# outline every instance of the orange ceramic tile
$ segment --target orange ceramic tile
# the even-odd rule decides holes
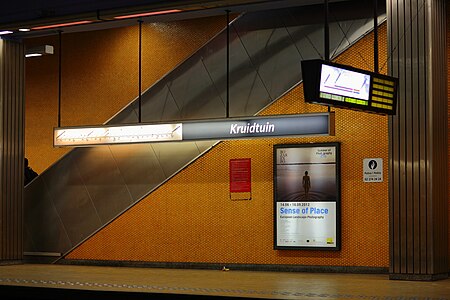
[[[379,157],[384,159],[384,174],[388,174],[388,133],[387,117],[378,115],[333,108],[336,114],[336,136],[326,137],[289,138],[223,142],[188,166],[169,181],[69,254],[67,259],[108,260],[159,262],[199,262],[214,263],[277,264],[384,267],[389,266],[388,203],[388,177],[384,176],[384,183],[365,184],[362,179],[362,159],[369,157]],[[273,145],[287,143],[336,142],[341,142],[341,170],[342,250],[337,252],[322,251],[273,250]],[[252,201],[233,201],[229,199],[229,160],[236,158],[252,158]],[[260,114],[269,115],[327,111],[326,107],[304,103],[301,84]],[[339,57],[336,61],[366,69],[372,69],[372,36],[368,35]],[[386,60],[386,26],[380,28],[380,61],[382,65]]]

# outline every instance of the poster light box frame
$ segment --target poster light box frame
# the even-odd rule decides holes
[[[330,143],[284,144],[273,145],[273,171],[274,177],[273,181],[274,201],[273,211],[274,217],[274,250],[326,250],[337,251],[341,249],[341,209],[340,142]],[[306,192],[303,183],[304,175],[309,176],[310,190]],[[305,170],[309,171],[306,175]]]

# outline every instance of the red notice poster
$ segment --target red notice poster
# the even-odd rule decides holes
[[[230,193],[251,192],[251,158],[246,158],[244,159],[232,159],[229,161],[230,177]]]

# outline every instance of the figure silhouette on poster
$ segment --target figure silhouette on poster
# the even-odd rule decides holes
[[[309,191],[311,187],[310,176],[308,175],[308,171],[305,171],[302,181],[302,183],[305,195],[305,199],[308,199],[309,197]]]

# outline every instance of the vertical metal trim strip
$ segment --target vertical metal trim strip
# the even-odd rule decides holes
[[[414,1],[410,6],[412,20],[411,25],[411,48],[412,70],[412,80],[413,84],[412,93],[412,104],[413,108],[412,117],[412,131],[414,132],[412,146],[413,153],[412,158],[413,165],[412,166],[413,176],[412,180],[413,184],[412,188],[413,196],[413,212],[414,210],[413,222],[414,226],[413,231],[414,240],[413,245],[413,274],[420,274],[420,218],[420,167],[418,163],[419,159],[420,150],[419,140],[420,142],[419,113],[419,87],[420,83],[418,69],[419,69],[418,46],[418,18],[417,1]]]
[[[393,205],[392,201],[393,197],[393,183],[392,185],[393,177],[393,169],[392,167],[393,163],[392,154],[393,156],[392,145],[392,141],[391,137],[393,136],[392,124],[393,120],[392,116],[388,116],[388,132],[389,136],[388,149],[388,176],[389,180],[388,185],[388,192],[389,220],[389,272],[393,273],[394,258],[393,251],[393,240],[394,242],[393,233]],[[388,53],[387,72],[391,73],[392,69],[392,65],[391,63],[392,59],[389,54],[392,53],[392,44],[391,40],[392,36],[392,17],[391,19],[392,13],[392,2],[388,0],[386,2],[387,26],[387,49]]]
[[[4,54],[3,56],[4,41],[0,38],[0,127],[0,142],[3,146],[3,135],[4,137],[3,130],[3,111],[4,87],[3,76]],[[5,245],[5,228],[4,224],[5,216],[5,201],[0,196],[0,213],[1,217],[0,222],[0,258],[2,261],[5,257],[5,253],[4,249]],[[4,174],[3,173],[3,147],[0,147],[0,191],[2,190]]]
[[[15,147],[14,142],[16,134],[15,133],[15,125],[13,119],[15,119],[15,102],[17,97],[15,87],[16,89],[15,76],[16,71],[15,69],[16,59],[12,52],[16,50],[14,46],[11,42],[9,45],[9,58],[10,64],[9,68],[10,88],[11,101],[9,102],[10,110],[10,114],[8,117],[8,123],[10,130],[9,129],[10,136],[9,140],[10,150],[10,175],[12,175],[8,178],[9,184],[9,191],[11,206],[12,215],[11,218],[11,235],[13,242],[10,248],[11,254],[11,259],[16,259],[17,255],[16,253],[17,249],[18,237],[16,236],[17,224],[17,214],[18,214],[16,206],[16,190],[15,186],[16,182],[15,173]]]
[[[418,23],[418,46],[419,70],[418,68],[420,86],[419,91],[419,105],[418,109],[419,113],[419,133],[419,167],[420,171],[419,175],[420,221],[420,273],[425,275],[428,266],[427,257],[427,185],[426,181],[427,177],[426,171],[427,167],[427,146],[426,121],[427,117],[426,100],[427,89],[426,62],[426,28],[425,5],[424,0],[418,0],[417,4],[418,10],[417,25]]]
[[[445,138],[439,139],[440,159],[441,162],[444,161],[448,164],[445,153],[442,149],[448,149],[447,143],[444,142],[447,135],[447,131],[446,131],[444,126],[442,126],[443,131],[440,135]],[[445,258],[445,251],[442,249],[448,249],[448,240],[446,240],[445,235],[449,236],[448,235],[448,225],[447,227],[447,231],[443,230],[442,229],[440,233],[441,249],[440,255],[441,259]],[[442,214],[442,211],[448,211],[448,202],[446,206],[444,201],[441,201],[440,218],[441,216],[441,224],[448,224],[448,214]],[[444,12],[444,17],[440,19],[444,21],[440,23],[440,32],[446,32],[445,20],[445,6],[442,2],[440,6],[437,11]],[[446,57],[446,52],[442,50],[445,49],[446,43],[445,39],[446,35],[441,35],[441,47],[439,47],[440,52],[439,57]],[[441,82],[446,88],[446,81],[444,83],[444,78],[446,79],[446,72],[445,68],[446,64],[440,64],[440,72],[443,76],[441,78]],[[447,192],[443,183],[440,187],[440,199],[446,199]],[[440,168],[440,178],[447,178],[447,185],[448,183],[448,179],[447,168]],[[439,88],[440,94],[439,99],[446,100],[447,98],[444,92],[448,90],[445,88]],[[440,113],[439,123],[443,125],[447,121],[444,114]],[[448,266],[448,258],[446,264]]]
[[[405,40],[404,38],[406,29],[405,28],[405,7],[404,0],[398,1],[399,6],[397,11],[398,13],[398,27],[399,37],[397,41],[398,45],[399,61],[399,86],[400,108],[398,112],[399,128],[399,142],[398,146],[399,150],[399,200],[400,204],[399,215],[400,239],[400,273],[407,273],[407,223],[407,199],[405,181],[406,183],[406,147],[407,141],[405,132],[406,132],[405,116],[406,96],[406,85],[405,80],[407,75],[404,67],[405,49]]]
[[[399,80],[398,105],[397,116],[394,117],[393,127],[394,135],[393,133],[394,169],[395,173],[394,182],[394,189],[393,202],[395,206],[394,216],[395,236],[395,252],[396,264],[395,273],[400,273],[401,269],[400,236],[401,238],[400,227],[400,187],[400,170],[399,147],[400,140],[399,123],[399,116],[401,113],[400,106],[401,108],[400,97],[402,93],[400,86],[400,82]],[[399,4],[397,1],[393,1],[395,5],[395,12],[393,13],[394,37],[393,41],[394,53],[392,53],[393,61],[393,72],[394,76],[399,77],[400,70],[399,69],[399,51],[398,47],[399,35],[398,25],[399,21],[399,16],[398,12]]]
[[[432,89],[430,97],[430,134],[432,135],[431,164],[432,168],[431,173],[432,178],[430,187],[432,196],[433,206],[433,245],[435,250],[433,254],[432,269],[433,274],[448,272],[448,225],[447,221],[448,203],[446,199],[448,179],[447,170],[447,146],[446,142],[447,136],[447,126],[443,126],[447,121],[447,109],[446,85],[447,81],[446,66],[446,61],[442,62],[442,58],[446,57],[446,50],[445,39],[446,35],[445,26],[445,2],[437,0],[430,3],[430,11],[432,22],[432,38],[431,42],[433,46],[431,49],[432,79]]]
[[[426,169],[427,187],[426,205],[427,209],[427,264],[426,274],[433,274],[434,247],[433,236],[433,211],[431,180],[432,182],[432,141],[433,143],[432,129],[430,125],[432,121],[432,102],[429,101],[432,97],[433,76],[432,69],[432,60],[428,61],[432,54],[431,47],[433,45],[432,38],[432,26],[433,22],[432,17],[430,14],[430,9],[431,5],[430,1],[425,1],[425,27],[427,32],[425,41],[426,45],[425,49],[426,51],[425,55],[426,63],[427,85],[426,101],[427,105],[425,126],[427,155],[426,154],[427,165]]]
[[[391,228],[392,228],[391,233],[391,273],[400,273],[401,262],[400,243],[400,225],[399,218],[400,214],[399,175],[399,141],[400,135],[398,131],[399,125],[399,116],[397,116],[391,117],[391,172],[392,177],[390,183]],[[398,43],[399,39],[398,34],[399,20],[398,11],[399,5],[397,1],[390,0],[388,6],[390,13],[387,14],[391,21],[388,22],[390,35],[389,39],[390,66],[390,74],[397,77],[399,76],[399,57]],[[399,88],[399,99],[402,91]],[[400,109],[398,109],[398,115],[402,114],[401,113]],[[399,100],[398,106],[400,108],[401,104]]]
[[[11,54],[11,52],[16,50],[15,44],[11,44],[10,60],[11,62],[10,68],[11,86],[11,114],[9,118],[11,137],[10,143],[11,151],[11,177],[9,178],[10,184],[11,205],[13,213],[12,222],[13,223],[12,230],[12,234],[14,242],[11,250],[13,259],[17,259],[18,241],[17,232],[18,234],[18,227],[17,220],[18,222],[17,199],[17,190],[16,186],[17,182],[16,173],[17,169],[16,164],[16,152],[17,148],[15,144],[17,135],[16,132],[17,128],[15,123],[16,117],[16,108],[17,104],[16,102],[18,97],[17,92],[17,87],[16,76],[17,72],[16,68],[17,62],[17,57]]]
[[[17,255],[17,259],[21,259],[23,251],[22,246],[22,217],[22,211],[21,206],[23,185],[21,180],[23,172],[21,168],[21,162],[23,156],[21,152],[21,149],[23,145],[21,138],[23,132],[23,128],[21,125],[23,114],[21,107],[24,98],[22,92],[23,80],[22,76],[23,66],[23,61],[22,44],[16,44],[16,72],[17,83],[16,90],[16,120],[15,122],[17,130],[15,137],[15,152],[16,158],[15,171],[16,169],[15,176],[16,181],[15,188],[15,201],[17,208],[17,236],[17,247],[16,251]]]
[[[1,137],[0,142],[4,145],[5,132],[4,119],[4,101],[6,93],[5,90],[5,78],[4,74],[5,64],[5,52],[4,50],[5,46],[5,42],[0,39],[1,44],[0,55],[1,55],[0,60],[1,88],[0,101],[0,127]],[[1,247],[2,251],[2,259],[6,259],[6,240],[7,242],[6,233],[6,228],[7,202],[1,197],[2,215],[1,225],[2,229],[2,235],[1,239],[2,243]],[[0,156],[0,178],[0,191],[3,191],[4,187],[5,174],[4,161],[4,149],[2,146]]]
[[[14,165],[13,161],[14,157],[14,147],[13,143],[14,135],[14,125],[12,121],[14,110],[15,93],[14,88],[14,57],[11,53],[11,51],[14,51],[14,46],[9,42],[9,51],[8,56],[9,68],[8,72],[10,95],[10,101],[8,101],[9,111],[10,112],[8,116],[9,137],[8,141],[9,145],[9,168],[8,187],[7,191],[9,195],[9,199],[11,211],[11,216],[10,220],[11,228],[10,232],[12,243],[10,246],[10,258],[13,259],[15,258],[15,246],[17,242],[17,237],[14,235],[17,225],[15,222],[17,214],[13,197],[14,187]]]
[[[412,73],[412,26],[411,3],[415,0],[410,0],[409,5],[405,2],[404,11],[405,16],[404,29],[404,53],[405,89],[405,133],[405,150],[404,154],[406,179],[405,182],[405,190],[406,220],[406,273],[413,274],[414,266],[414,201],[410,201],[414,198],[413,191],[413,179],[414,175],[413,170],[413,148],[412,146],[415,133],[413,129],[413,120],[412,116],[414,111],[412,96],[413,98],[412,89],[414,85]]]
[[[19,235],[20,246],[19,248],[20,254],[20,258],[23,259],[24,245],[24,197],[24,191],[23,187],[24,177],[24,166],[25,146],[25,48],[22,43],[20,46],[19,59],[20,57],[20,80],[21,84],[20,91],[20,113],[19,111],[20,119],[20,124],[21,128],[20,133],[21,135],[19,140],[20,144],[19,151],[19,170],[20,174],[19,179],[19,211],[20,215],[19,224],[20,224]]]
[[[13,224],[11,218],[13,213],[11,205],[11,201],[9,193],[10,189],[11,167],[10,159],[8,159],[11,154],[10,144],[11,136],[11,131],[10,120],[9,116],[11,115],[11,76],[10,69],[11,65],[10,52],[10,44],[8,41],[5,45],[6,51],[5,59],[6,65],[6,72],[5,76],[6,84],[6,90],[7,92],[5,102],[6,109],[6,113],[4,116],[5,120],[6,132],[6,140],[3,146],[6,151],[4,158],[6,164],[6,168],[7,174],[5,177],[5,186],[4,195],[6,195],[7,207],[7,255],[8,259],[11,259],[11,245],[14,241],[11,233]]]
[[[12,230],[13,226],[12,221],[13,214],[12,207],[12,202],[9,196],[10,187],[11,167],[10,159],[8,159],[11,154],[10,142],[11,136],[10,116],[11,112],[11,70],[10,47],[11,49],[9,41],[6,45],[6,53],[5,57],[6,67],[5,69],[6,91],[7,92],[5,102],[6,110],[6,114],[4,116],[5,120],[6,132],[6,142],[3,146],[6,151],[4,158],[6,165],[6,169],[7,173],[5,179],[5,184],[6,182],[4,193],[6,197],[5,201],[7,201],[7,239],[8,237],[7,246],[7,255],[8,259],[11,259],[11,253],[12,255],[11,247],[14,242],[12,234]]]
[[[1,155],[2,167],[1,189],[2,195],[7,183],[5,182],[7,177],[5,155],[6,157],[6,140],[7,134],[6,127],[5,112],[7,112],[6,102],[7,94],[7,83],[5,71],[6,67],[6,53],[5,49],[7,44],[4,42],[2,46],[2,67],[1,71],[3,75],[2,82],[3,87],[2,100],[2,151]],[[3,208],[3,217],[2,221],[3,225],[3,259],[8,259],[8,254],[7,244],[8,238],[8,203],[7,199],[2,198]]]
[[[446,225],[441,232],[441,240],[443,244],[440,248],[442,251],[441,256],[447,267],[448,265],[448,249],[447,251],[449,243],[448,240],[448,213],[442,213],[444,211],[448,212],[448,200],[447,202],[443,201],[441,202],[442,206],[440,212],[441,212],[441,224]],[[446,57],[446,17],[445,2],[440,2],[440,7],[438,10],[442,15],[441,20],[442,20],[440,28],[441,36],[441,47],[439,48],[441,51],[439,57]],[[441,83],[445,87],[440,89],[441,95],[439,99],[443,99],[442,105],[446,107],[448,112],[447,97],[447,67],[446,61],[442,64],[440,64],[442,77],[441,78]],[[441,133],[442,139],[439,139],[441,152],[440,150],[441,161],[447,162],[446,166],[448,166],[448,143],[445,142],[447,137],[448,142],[448,127],[442,126],[443,132]],[[442,182],[440,192],[440,199],[448,199],[448,190],[447,192],[448,180],[448,167],[444,168],[440,167],[441,172],[440,177]],[[440,120],[440,124],[446,124],[448,113],[442,113],[445,109],[441,107]],[[448,267],[444,268],[444,265],[441,260],[440,266],[443,272],[448,271]]]

